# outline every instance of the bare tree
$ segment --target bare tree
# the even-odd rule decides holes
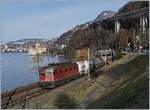
[[[41,66],[42,61],[43,63],[43,58],[42,54],[36,53],[36,55],[32,56],[31,56],[33,64],[33,68],[32,69],[36,70],[40,70],[39,69]]]

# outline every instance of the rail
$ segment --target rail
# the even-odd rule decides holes
[[[1,108],[4,109],[10,108],[14,107],[14,106],[19,104],[23,104],[23,107],[21,108],[26,108],[27,102],[28,100],[32,98],[48,92],[50,90],[43,89],[40,87],[39,86],[39,82],[35,82],[37,83],[33,83],[23,87],[19,87],[13,90],[9,91],[8,91],[1,93]],[[103,66],[104,64],[105,63],[101,63],[99,67]],[[95,68],[95,70],[98,70],[98,68]]]
[[[8,92],[3,92],[1,95],[1,108],[4,109],[10,108],[17,104],[21,103],[25,103],[28,99],[35,97],[43,93],[47,92],[46,90],[42,90],[39,86],[39,83],[37,82],[35,83],[33,83],[23,87],[16,88],[15,90],[7,91]]]

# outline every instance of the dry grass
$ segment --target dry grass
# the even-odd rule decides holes
[[[116,85],[109,88],[105,89],[105,91],[97,96],[93,102],[87,107],[90,108],[96,108],[94,109],[101,108],[109,108],[113,109],[120,108],[135,108],[133,109],[140,108],[148,108],[148,90],[149,86],[148,81],[149,80],[148,77],[148,55],[143,55],[136,57],[136,58],[125,65],[121,68],[120,67],[120,71],[115,71],[119,73],[118,75],[114,77],[112,83],[111,81],[111,85]]]
[[[75,80],[69,83],[55,89],[49,91],[49,92],[32,99],[27,102],[26,108],[35,109],[47,109],[66,108],[74,108],[78,107],[81,102],[90,94],[96,89],[95,88],[99,86],[99,84],[95,82],[96,83],[89,84],[87,80],[87,77],[84,77],[77,80]],[[104,73],[107,72],[111,69],[118,66],[119,65],[126,62],[127,61],[132,59],[135,58],[136,55],[126,55],[121,59],[116,61],[111,64],[101,68],[100,70],[101,72],[99,73],[100,75],[96,80],[100,81],[105,80],[105,77],[106,79],[108,74]],[[19,106],[15,107],[18,108],[22,108]],[[104,94],[106,93],[108,92],[104,92]],[[129,60],[126,60],[127,59]]]
[[[70,103],[74,102],[74,107],[73,106],[72,104],[72,108],[73,108],[77,106],[95,87],[95,85],[89,85],[87,81],[87,78],[85,77],[83,78],[82,78],[78,80],[74,81],[63,86],[62,86],[50,91],[51,92],[42,95],[36,98],[32,99],[28,102],[28,104],[27,108],[40,108],[45,109],[49,108],[50,109],[59,108],[59,105],[64,105],[64,108],[66,108],[66,104],[67,102],[69,106],[69,104],[68,100],[70,100]],[[63,96],[60,98],[58,97]],[[69,107],[68,105],[67,107]]]

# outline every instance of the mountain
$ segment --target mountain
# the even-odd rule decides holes
[[[145,0],[141,1],[133,1],[129,2],[125,5],[119,9],[117,14],[128,12],[135,10],[137,10],[141,8],[149,7],[149,1],[143,1]]]
[[[55,43],[61,45],[61,44],[65,44],[70,41],[70,40],[75,32],[78,30],[82,30],[88,28],[88,25],[98,20],[102,20],[113,16],[115,15],[115,12],[111,11],[103,11],[102,13],[97,16],[97,18],[92,21],[88,22],[84,24],[78,25],[74,28],[64,33],[59,37]]]
[[[149,2],[147,1],[132,1],[130,2],[129,2],[125,5],[119,9],[117,13],[114,12],[109,10],[110,11],[104,11],[102,12],[93,20],[84,24],[79,25],[72,29],[64,33],[59,37],[55,43],[61,45],[61,44],[65,44],[67,43],[73,47],[76,48],[90,47],[95,49],[96,48],[100,49],[103,48],[115,48],[115,40],[114,31],[113,33],[114,28],[113,24],[104,22],[100,24],[99,23],[99,28],[96,28],[92,29],[89,27],[89,23],[90,25],[94,22],[98,20],[100,21],[101,20],[109,18],[119,14],[131,11],[141,9],[139,8],[149,7]],[[133,18],[129,20],[122,20],[122,28],[120,33],[122,37],[123,35],[124,37],[124,42],[127,42],[127,38],[129,38],[132,34],[131,29],[134,28],[140,29],[136,27],[139,25],[138,19],[137,21],[136,18]],[[121,34],[122,32],[124,35]],[[126,43],[123,44],[126,45]],[[104,28],[105,27],[107,28]]]
[[[114,16],[115,14],[115,12],[111,11],[103,11],[102,13],[98,15],[96,19],[94,21],[106,19]]]
[[[70,41],[71,37],[72,39],[73,33],[74,33],[78,30],[87,28],[88,27],[88,23],[91,23],[89,22],[84,24],[78,25],[74,28],[66,32],[61,35],[60,36],[56,41],[55,44],[62,45],[60,44],[65,44]]]
[[[69,41],[72,36],[73,30],[70,30],[64,33],[56,40],[55,44],[61,45],[62,44],[67,43],[67,41]]]
[[[8,42],[5,44],[21,44],[30,43],[28,42],[32,43],[41,42],[45,42],[49,40],[47,39],[22,39],[20,40]]]
[[[47,39],[40,39],[34,38],[32,39],[23,39],[15,41],[13,41],[5,43],[7,46],[8,44],[8,47],[14,48],[19,47],[32,46],[33,46],[37,43],[39,42],[44,44],[47,45],[51,45],[53,42],[51,40]]]

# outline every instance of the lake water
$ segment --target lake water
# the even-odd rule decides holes
[[[32,83],[38,81],[38,73],[37,71],[33,69],[33,61],[31,57],[26,54],[28,53],[2,53],[0,54],[1,56],[1,89],[2,93],[4,91],[11,90],[17,87]],[[43,66],[49,64],[47,63],[60,62],[65,62],[70,60],[68,59],[67,59],[62,56],[57,57],[53,56],[48,56],[50,57],[44,57],[41,65]]]

